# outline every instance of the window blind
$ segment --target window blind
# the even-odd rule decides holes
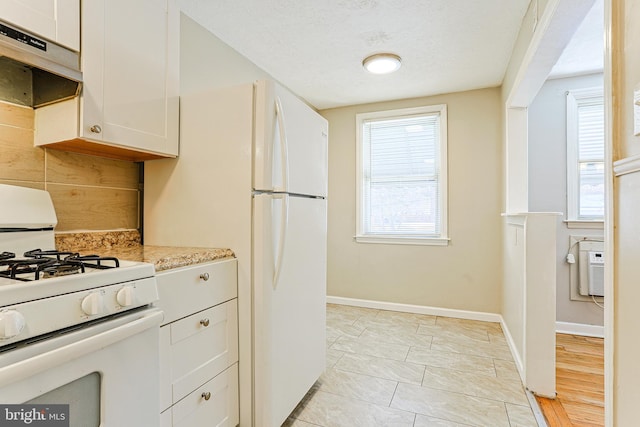
[[[578,219],[602,219],[604,215],[604,107],[603,97],[579,99],[577,109],[578,129]]]
[[[441,233],[441,189],[439,176],[440,168],[440,126],[439,113],[434,113],[407,117],[384,119],[366,119],[362,124],[363,171],[362,200],[362,231],[366,234],[382,235],[438,237]]]

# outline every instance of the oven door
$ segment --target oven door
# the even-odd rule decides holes
[[[50,337],[0,353],[0,403],[5,404],[69,404],[70,426],[87,427],[159,426],[159,326],[163,317],[162,311],[154,308],[146,308],[76,330]]]

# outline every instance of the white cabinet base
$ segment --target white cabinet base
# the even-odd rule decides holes
[[[239,421],[238,364],[237,259],[230,259],[160,272],[157,276],[160,299],[157,305],[165,312],[164,324],[160,328],[160,400],[162,427],[177,426],[191,427],[208,426],[226,426],[235,427]]]

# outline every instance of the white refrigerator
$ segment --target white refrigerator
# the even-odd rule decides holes
[[[144,207],[144,244],[189,246],[226,247],[233,249],[238,259],[240,418],[240,426],[279,427],[325,369],[325,340],[328,126],[326,120],[290,92],[272,81],[259,81],[253,84],[182,96],[180,155],[178,159],[157,160],[145,162]]]

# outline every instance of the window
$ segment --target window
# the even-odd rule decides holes
[[[427,244],[447,245],[447,143],[447,128],[446,105],[433,106],[360,114],[356,115],[357,129],[357,222],[356,241],[370,243]]]
[[[602,87],[589,89],[571,91],[567,93],[567,167],[568,221],[603,221],[604,215],[604,103]]]

